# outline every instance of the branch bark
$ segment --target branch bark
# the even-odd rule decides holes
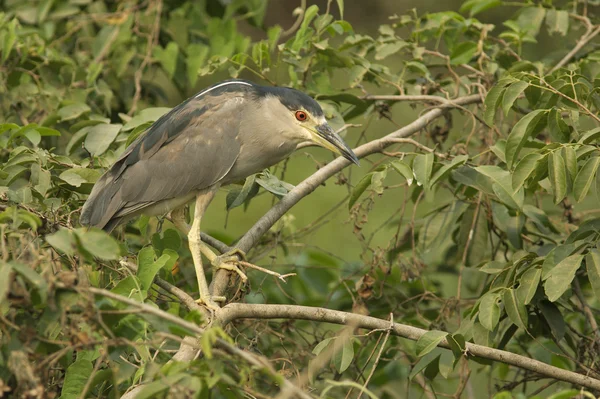
[[[323,308],[293,305],[244,304],[238,303],[230,303],[217,312],[216,318],[224,325],[240,319],[268,319],[307,320],[359,327],[372,330],[379,329],[385,329],[390,327],[390,321],[379,319],[373,317]],[[476,356],[503,363],[534,372],[548,378],[552,378],[595,390],[600,390],[600,381],[585,375],[558,368],[530,358],[505,351],[474,344],[466,343],[467,355]],[[397,323],[393,323],[392,334],[415,341],[429,331],[422,329]],[[438,346],[443,348],[450,349],[448,342],[444,339]]]

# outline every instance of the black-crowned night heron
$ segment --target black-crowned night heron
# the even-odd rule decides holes
[[[188,234],[189,245],[196,271],[200,295],[199,301],[211,308],[217,307],[215,301],[223,298],[211,298],[202,265],[201,254],[205,255],[214,267],[235,270],[232,254],[217,255],[201,241],[200,226],[202,216],[219,187],[241,180],[281,161],[302,145],[315,144],[333,151],[358,164],[358,158],[329,125],[319,104],[305,93],[289,88],[260,86],[245,80],[230,80],[213,85],[177,106],[159,119],[142,135],[132,143],[95,185],[83,208],[80,221],[84,225],[95,226],[110,232],[118,225],[140,214],[161,215],[173,210],[171,216],[175,225]],[[188,227],[184,215],[184,206],[195,198],[195,210],[192,225]]]

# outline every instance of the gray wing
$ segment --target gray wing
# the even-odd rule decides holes
[[[209,187],[221,180],[233,166],[240,152],[240,145],[238,138],[242,110],[244,103],[243,99],[232,94],[217,97],[210,97],[199,100],[192,98],[174,108],[154,123],[148,131],[130,145],[110,169],[98,180],[83,208],[80,220],[81,224],[99,227],[110,231],[125,217],[162,201],[178,198]]]

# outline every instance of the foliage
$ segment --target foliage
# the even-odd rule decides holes
[[[292,378],[308,370],[304,384],[325,397],[344,397],[349,391],[386,399],[427,390],[460,396],[467,386],[483,397],[525,397],[543,386],[539,376],[467,356],[465,341],[511,351],[572,371],[597,376],[600,345],[596,321],[600,302],[599,196],[600,136],[600,52],[590,42],[600,32],[597,2],[506,2],[499,0],[467,0],[458,11],[397,14],[370,36],[343,19],[344,1],[329,2],[326,10],[310,5],[301,11],[296,31],[263,24],[268,1],[103,2],[42,0],[38,2],[6,1],[0,20],[0,229],[2,233],[0,273],[0,392],[28,397],[117,397],[136,385],[145,383],[137,397],[234,397],[277,394],[279,377]],[[167,220],[141,217],[116,236],[78,226],[79,211],[94,182],[132,140],[172,106],[225,75],[300,88],[318,99],[335,129],[347,128],[346,138],[361,143],[384,136],[368,127],[380,120],[406,123],[432,108],[454,109],[419,134],[416,142],[398,140],[391,149],[363,160],[361,168],[337,177],[337,183],[348,187],[348,198],[333,210],[356,236],[346,247],[360,248],[354,259],[301,245],[327,215],[301,227],[290,214],[268,232],[249,255],[251,262],[292,264],[298,274],[285,287],[252,271],[250,288],[237,293],[233,301],[304,304],[351,311],[397,321],[430,330],[415,343],[381,333],[343,332],[321,323],[248,321],[207,329],[200,342],[205,356],[190,362],[170,362],[182,339],[192,333],[180,324],[90,292],[89,287],[101,288],[201,325],[203,318],[153,283],[156,276],[192,294],[197,291],[187,243]],[[283,181],[286,167],[260,173],[228,191],[225,208],[247,207],[266,189],[278,200],[294,187]],[[276,377],[224,352],[217,342],[230,339],[239,346],[268,357],[280,375]],[[552,397],[573,397],[581,392],[561,382],[541,392]],[[486,100],[473,106],[456,106],[454,99],[476,93]],[[492,25],[484,20],[500,9],[513,15]],[[258,28],[261,40],[241,33],[240,26]],[[231,244],[235,239],[222,230],[211,233]],[[471,370],[483,375],[490,385],[472,379]],[[135,258],[136,268],[127,267],[121,257]],[[534,50],[542,44],[552,46],[543,55]],[[453,351],[436,347],[446,338]],[[407,100],[415,110],[395,105]],[[318,194],[304,200],[318,202]]]

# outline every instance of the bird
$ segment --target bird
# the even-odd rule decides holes
[[[211,297],[203,268],[201,254],[205,255],[215,268],[222,268],[243,274],[233,263],[245,255],[239,250],[217,256],[201,239],[201,220],[208,206],[219,188],[237,182],[276,164],[289,156],[298,148],[308,145],[318,145],[342,156],[352,163],[359,164],[357,156],[328,123],[320,104],[307,94],[293,88],[261,85],[243,79],[230,79],[210,86],[176,106],[158,119],[143,133],[133,141],[97,181],[83,206],[80,218],[81,225],[100,228],[110,233],[116,227],[141,214],[153,216],[170,214],[173,224],[187,236],[198,282],[199,298],[197,302],[215,310],[225,297]],[[195,209],[191,227],[185,221],[185,206],[193,201]]]

